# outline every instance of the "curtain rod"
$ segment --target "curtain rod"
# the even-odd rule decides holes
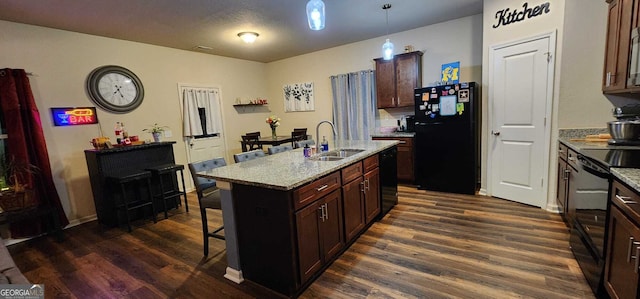
[[[35,74],[31,72],[26,72],[26,75],[29,76],[35,76]],[[4,76],[6,74],[4,70],[0,70],[0,76]]]

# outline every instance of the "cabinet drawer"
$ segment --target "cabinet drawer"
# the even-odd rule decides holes
[[[363,175],[363,173],[362,162],[358,162],[356,163],[346,167],[341,170],[342,174],[342,185],[343,185]]]
[[[611,195],[611,202],[621,209],[627,216],[640,225],[640,196],[634,191],[629,188],[618,181],[614,180],[612,184]]]
[[[340,183],[340,172],[335,172],[333,173],[301,187],[300,187],[294,191],[294,209],[297,210],[305,206],[337,189],[341,186]]]
[[[565,145],[561,143],[559,143],[558,150],[558,154],[559,158],[565,160],[563,161],[567,161],[568,151],[568,147]]]
[[[578,168],[577,161],[577,153],[571,149],[567,148],[567,163],[569,164],[576,169]]]
[[[377,154],[367,158],[363,160],[364,173],[366,173],[378,167],[379,163],[378,156]]]

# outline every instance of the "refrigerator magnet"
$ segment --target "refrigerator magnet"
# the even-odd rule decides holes
[[[422,98],[421,98],[423,102],[429,101],[429,94],[427,93],[423,93],[422,96]]]
[[[450,94],[448,95],[452,95],[455,94],[455,90],[453,89],[449,89],[448,93]]]
[[[454,88],[457,92],[460,88],[460,87],[457,83],[454,87]]]
[[[430,96],[432,99],[436,99],[438,97],[437,93],[431,93]]]
[[[464,111],[464,103],[457,103],[456,106],[456,110],[459,115],[463,115],[462,114]]]
[[[426,110],[426,105],[419,105],[419,110],[423,111]]]
[[[469,89],[461,89],[458,93],[458,101],[462,103],[469,102]]]

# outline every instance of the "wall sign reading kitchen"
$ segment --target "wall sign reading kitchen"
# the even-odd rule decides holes
[[[495,17],[498,22],[491,27],[497,28],[501,25],[505,26],[516,22],[520,22],[531,18],[539,16],[543,14],[548,14],[550,11],[550,3],[548,2],[539,5],[529,9],[529,3],[525,2],[522,7],[522,10],[515,9],[511,10],[507,8],[496,12]]]

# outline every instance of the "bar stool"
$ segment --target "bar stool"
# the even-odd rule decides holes
[[[154,196],[163,200],[165,219],[169,218],[167,212],[168,211],[167,200],[178,198],[176,202],[174,199],[174,203],[181,204],[180,196],[184,196],[186,213],[190,210],[188,208],[187,195],[185,189],[185,185],[183,173],[184,165],[176,164],[166,164],[147,168],[146,170],[150,171],[153,177],[159,181],[160,193]],[[166,174],[177,174],[178,170],[180,172],[180,176],[183,188],[184,189],[180,190],[180,185],[174,184],[172,179],[171,182],[172,188],[169,190],[165,190],[163,178]]]
[[[129,212],[136,209],[148,206],[151,206],[152,212],[152,218],[155,224],[157,222],[156,213],[151,190],[151,173],[148,171],[141,170],[137,171],[133,171],[115,174],[106,177],[107,182],[113,185],[118,185],[122,196],[122,203],[115,205],[116,213],[116,218],[119,219],[117,215],[117,210],[124,210],[126,217],[128,231],[131,232],[131,228]],[[127,194],[125,185],[130,183],[135,183],[136,185],[135,191],[138,199],[131,201]],[[140,188],[145,185],[148,197],[147,200],[140,198]]]

